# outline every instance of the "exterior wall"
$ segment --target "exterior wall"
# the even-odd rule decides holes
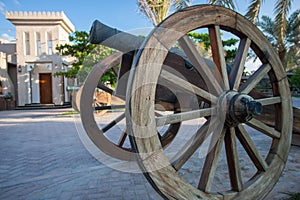
[[[58,27],[58,37],[59,35],[58,45],[65,44],[65,43],[69,43],[69,35],[62,27]]]
[[[9,77],[8,68],[8,62],[12,64],[15,64],[16,61],[15,56],[15,45],[13,44],[2,44],[3,41],[0,41],[0,74],[1,88],[0,95],[4,96],[11,95],[12,99],[15,100],[15,89],[12,81],[10,75]]]
[[[11,86],[11,82],[7,72],[6,53],[0,52],[0,74],[1,88],[0,95],[6,96],[4,95],[6,95],[12,91]]]
[[[54,48],[58,45],[68,42],[68,35],[74,31],[74,27],[63,12],[46,12],[7,12],[5,17],[9,20],[16,26],[16,41],[17,67],[22,70],[17,74],[18,84],[18,106],[25,106],[26,104],[41,103],[40,101],[39,74],[44,73],[49,73],[53,74],[63,69],[63,56],[62,58]],[[64,77],[56,77],[52,76],[52,102],[56,105],[61,105],[65,103],[65,90]],[[25,35],[28,34],[30,51],[28,54],[26,47],[28,44]],[[49,41],[51,41],[52,50],[49,53]],[[51,37],[49,40],[49,33]]]

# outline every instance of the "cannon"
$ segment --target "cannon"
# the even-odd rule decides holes
[[[90,42],[108,46],[120,51],[106,58],[94,66],[83,85],[80,104],[80,112],[82,123],[88,135],[97,147],[112,157],[127,160],[136,160],[145,176],[154,189],[165,199],[262,199],[269,193],[279,178],[286,163],[291,141],[293,120],[291,98],[287,79],[279,58],[269,42],[256,26],[237,13],[222,7],[207,5],[199,5],[186,8],[173,14],[161,23],[144,39],[106,26],[96,21],[91,28]],[[199,52],[187,34],[192,31],[208,31],[210,39],[212,59],[206,59]],[[234,35],[239,41],[238,49],[232,66],[226,66],[221,30]],[[96,87],[113,95],[118,100],[115,105],[92,107],[92,97]],[[256,55],[261,62],[261,66],[246,80],[242,79],[245,62],[250,51]],[[114,119],[100,128],[93,114],[94,110],[117,110],[121,113]],[[119,77],[116,88],[112,89],[99,83],[99,79],[110,69]],[[122,120],[126,120],[126,125],[117,139],[111,140],[106,133]],[[259,92],[256,87],[266,76],[272,85],[272,94],[267,96]],[[202,120],[201,124],[194,129],[189,129],[186,123],[192,120]],[[206,148],[205,156],[201,159],[194,156],[202,146]],[[258,146],[260,136],[266,138],[268,142]],[[253,168],[253,174],[245,173],[245,166]],[[219,174],[219,165],[226,168],[228,172]],[[179,135],[185,131],[188,137],[183,140]],[[241,156],[245,154],[249,161],[245,163]],[[197,176],[187,176],[192,170]],[[127,139],[130,146],[124,145]],[[180,138],[179,142],[175,143],[176,138]]]

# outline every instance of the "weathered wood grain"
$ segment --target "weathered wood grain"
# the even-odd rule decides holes
[[[138,154],[139,162],[147,178],[153,186],[164,198],[173,199],[261,199],[272,189],[283,170],[287,157],[291,140],[292,122],[292,114],[291,99],[287,79],[280,61],[270,43],[256,27],[242,16],[225,8],[205,5],[206,6],[194,6],[183,10],[170,16],[157,27],[145,41],[135,63],[128,86],[126,117],[129,132],[132,145]],[[164,153],[159,138],[156,134],[155,107],[155,86],[159,79],[164,61],[167,56],[167,51],[178,42],[193,65],[208,85],[208,91],[218,98],[218,105],[221,106],[222,98],[228,91],[224,90],[225,86],[220,86],[219,75],[213,73],[195,50],[193,44],[185,35],[190,31],[200,28],[213,28],[210,32],[212,38],[218,39],[217,27],[230,32],[240,38],[240,46],[228,81],[233,90],[239,91],[244,64],[250,47],[256,53],[264,65],[241,90],[249,93],[251,97],[260,101],[267,107],[274,108],[266,111],[259,117],[264,118],[268,115],[275,115],[272,126],[259,118],[247,122],[263,134],[269,135],[272,141],[270,150],[266,158],[262,158],[247,132],[239,127],[234,129],[235,124],[224,123],[224,128],[215,130],[224,130],[212,132],[217,136],[217,145],[211,147],[204,165],[199,182],[199,188],[191,186],[174,169],[180,169],[182,165],[199,146],[207,133],[200,129],[201,137],[196,136],[184,146],[183,153],[178,152],[176,161],[172,164]],[[223,142],[225,142],[225,146],[230,175],[231,187],[228,191],[216,193],[210,191],[218,160]],[[258,171],[250,180],[243,180],[240,174],[235,137],[239,139]],[[270,78],[273,88],[273,98],[268,97],[256,98],[253,92],[258,79],[267,74]],[[216,43],[213,47],[219,52],[215,52],[214,59],[222,79],[225,75],[222,71],[222,60],[220,44]],[[193,83],[196,87],[204,89],[197,85]],[[187,81],[180,84],[189,84]],[[223,131],[229,128],[229,132]],[[229,100],[234,97],[228,96]]]

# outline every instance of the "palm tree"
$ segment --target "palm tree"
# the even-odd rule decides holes
[[[277,50],[279,56],[283,64],[287,67],[286,58],[288,49],[287,48],[287,38],[290,38],[289,35],[291,32],[295,32],[296,28],[298,31],[295,20],[299,16],[294,13],[294,18],[287,19],[288,14],[293,0],[276,0],[275,5],[274,12],[275,18],[274,22],[271,18],[266,17],[262,17],[263,23],[259,23],[263,30],[269,37],[272,36],[272,41],[274,46]],[[258,18],[261,7],[265,0],[251,0],[249,7],[248,5],[248,10],[245,16],[254,23],[258,23]],[[212,4],[224,6],[230,8],[234,10],[235,8],[235,0],[208,0],[208,2]],[[293,38],[299,41],[298,36]],[[293,45],[293,47],[294,49],[297,47]],[[294,24],[288,24],[292,22]],[[290,16],[293,17],[293,15]]]
[[[288,70],[291,70],[297,67],[298,66],[300,66],[300,32],[300,10],[296,10],[289,18],[287,28],[287,34],[286,36],[288,44],[292,44],[289,46],[288,47],[288,51],[285,59],[285,63]]]
[[[278,28],[276,28],[278,32],[284,33],[286,29],[286,19],[289,11],[291,7],[291,4],[293,0],[276,0],[274,11],[276,24]],[[264,2],[264,0],[251,0],[249,7],[248,5],[248,10],[245,16],[254,23],[256,23],[258,19],[259,14],[261,7]],[[235,5],[235,0],[208,0],[209,5],[210,4],[223,6],[229,8],[233,10],[235,10],[236,6]],[[283,36],[281,36],[282,38],[283,40]]]
[[[261,20],[258,24],[278,53],[280,59],[283,65],[287,71],[294,67],[299,61],[299,49],[300,43],[299,45],[300,25],[300,10],[295,10],[297,11],[293,12],[286,22],[286,33],[284,38],[283,39],[279,39],[281,36],[277,30],[276,32],[276,22],[269,17],[267,16],[262,16]]]
[[[285,58],[289,49],[286,44],[287,41],[288,35],[293,31],[289,29],[296,29],[296,26],[293,27],[290,23],[292,19],[287,20],[288,13],[290,9],[293,0],[276,0],[274,11],[275,16],[275,20],[268,24],[273,26],[271,32],[269,32],[267,25],[265,25],[265,33],[273,33],[273,40],[275,40],[273,43],[283,64],[285,64]],[[177,10],[185,7],[190,4],[190,0],[138,0],[138,4],[140,11],[148,17],[155,26],[170,14],[170,10],[173,6]],[[251,0],[251,1],[248,7],[248,10],[245,16],[254,23],[258,23],[258,18],[261,7],[265,0]],[[236,9],[236,0],[208,0],[209,5],[210,4],[223,6],[234,10]],[[271,19],[263,18],[264,19],[270,22],[271,22]],[[299,37],[293,37],[296,38],[299,42]],[[294,20],[297,18],[294,16]],[[296,48],[295,44],[293,48]]]
[[[188,0],[138,0],[138,6],[140,11],[147,16],[150,21],[151,21],[153,25],[157,25],[159,23],[164,19],[170,14],[170,9],[173,7],[177,10],[181,9],[190,5],[190,1]]]
[[[143,13],[151,20],[154,25],[156,25],[161,21],[168,16],[171,6],[175,6],[175,9],[179,9],[188,6],[191,2],[188,0],[138,0],[138,5],[142,13]],[[283,44],[287,29],[287,17],[293,0],[276,0],[274,11],[275,17],[275,29],[277,36],[278,44]],[[248,5],[248,10],[245,16],[254,23],[258,22],[258,18],[261,7],[265,0],[251,0],[249,7]],[[208,0],[208,3],[215,5],[219,5],[235,10],[236,6],[235,5],[235,0]]]

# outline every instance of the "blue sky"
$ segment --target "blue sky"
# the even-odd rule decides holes
[[[5,19],[5,11],[64,11],[64,12],[75,26],[75,30],[82,30],[89,31],[91,25],[94,20],[97,19],[106,24],[124,31],[131,31],[136,29],[149,28],[153,26],[148,19],[138,11],[136,0],[87,0],[83,1],[77,0],[0,0],[0,38],[11,39],[15,37],[15,28],[10,22]],[[275,0],[266,0],[262,8],[261,14],[272,16]],[[242,14],[244,14],[248,5],[250,0],[237,0],[238,11]],[[294,0],[292,10],[300,9],[300,0]],[[203,4],[207,2],[206,0],[191,0],[192,4]]]

